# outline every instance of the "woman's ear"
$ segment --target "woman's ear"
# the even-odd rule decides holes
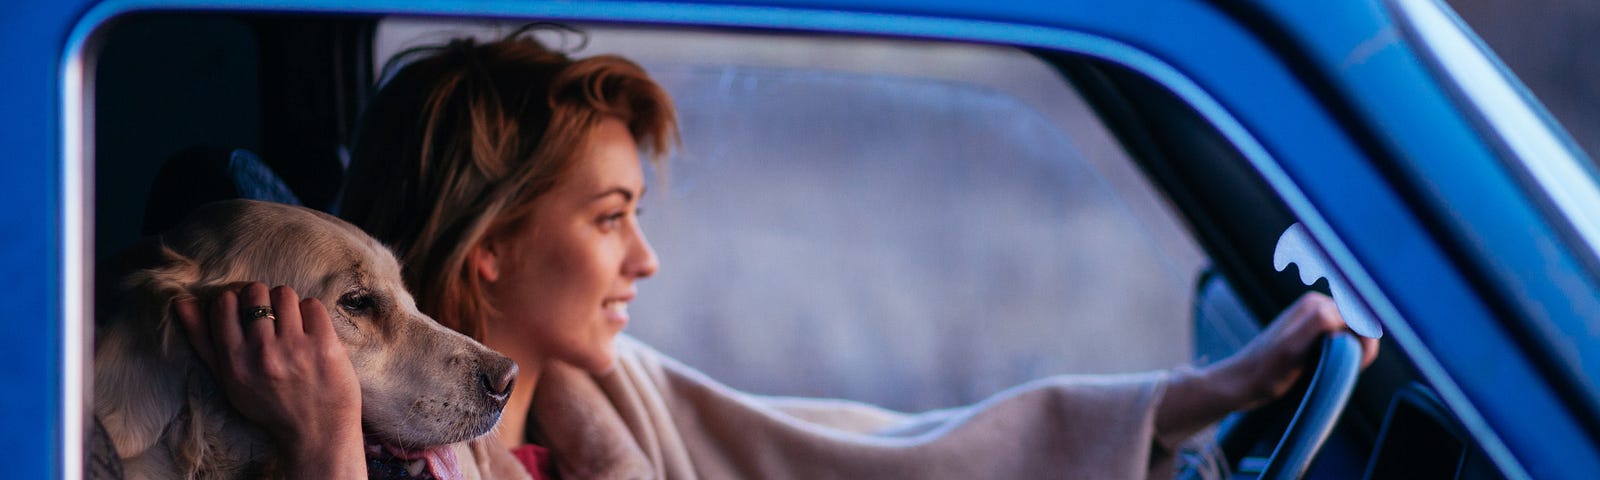
[[[487,283],[494,283],[500,278],[500,256],[497,250],[498,245],[490,237],[482,240],[468,252],[468,261],[473,271],[477,273],[480,279]]]

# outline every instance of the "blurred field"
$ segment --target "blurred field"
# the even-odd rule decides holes
[[[903,42],[854,44],[824,39],[783,38],[781,42],[705,41],[671,51],[693,52],[694,58],[638,49],[655,43],[646,35],[617,48],[642,61],[678,101],[685,137],[684,151],[672,162],[665,193],[650,197],[644,224],[663,261],[660,275],[642,284],[631,334],[733,386],[759,393],[853,398],[909,411],[966,404],[1020,382],[1060,373],[1140,371],[1173,367],[1190,357],[1189,296],[1202,259],[1080,101],[1053,72],[1019,51]],[[605,51],[615,37],[596,35],[595,51]]]
[[[1600,2],[1589,0],[1448,0],[1450,4],[1569,132],[1591,160],[1600,159],[1600,100],[1600,52],[1595,51],[1600,44]]]

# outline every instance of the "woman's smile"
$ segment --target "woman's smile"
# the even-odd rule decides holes
[[[631,294],[624,298],[616,298],[607,300],[602,303],[602,308],[605,313],[607,320],[616,324],[619,330],[626,325],[629,320],[627,307],[633,296]]]

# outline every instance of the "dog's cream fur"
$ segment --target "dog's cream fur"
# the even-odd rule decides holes
[[[212,298],[216,292],[252,281],[291,286],[305,298],[318,297],[329,309],[334,326],[358,373],[362,395],[362,417],[366,434],[409,449],[458,442],[484,434],[497,423],[505,399],[487,394],[482,375],[501,375],[513,367],[510,360],[420,314],[402,283],[399,265],[387,249],[355,227],[333,217],[304,208],[243,200],[206,205],[173,229],[147,242],[123,258],[122,274],[109,278],[99,297],[94,365],[94,412],[105,426],[129,478],[233,478],[266,476],[275,472],[274,447],[265,434],[236,413],[189,345],[171,307],[175,300],[188,297]]]

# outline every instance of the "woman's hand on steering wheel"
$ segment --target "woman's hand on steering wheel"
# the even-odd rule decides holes
[[[1209,368],[1220,385],[1235,392],[1238,404],[1232,410],[1242,410],[1258,407],[1278,398],[1288,392],[1312,363],[1311,355],[1315,354],[1324,336],[1348,330],[1332,299],[1320,293],[1312,292],[1304,295],[1272,321],[1265,330],[1238,352]],[[1379,339],[1360,337],[1363,368],[1371,364],[1378,354]]]
[[[1272,321],[1266,329],[1238,352],[1225,359],[1198,370],[1179,370],[1172,375],[1156,415],[1157,434],[1169,441],[1181,440],[1233,412],[1261,406],[1286,394],[1312,364],[1311,355],[1317,351],[1319,342],[1330,334],[1347,330],[1332,299],[1320,293],[1312,292],[1304,295]],[[1362,366],[1370,365],[1378,353],[1378,339],[1361,338]]]

